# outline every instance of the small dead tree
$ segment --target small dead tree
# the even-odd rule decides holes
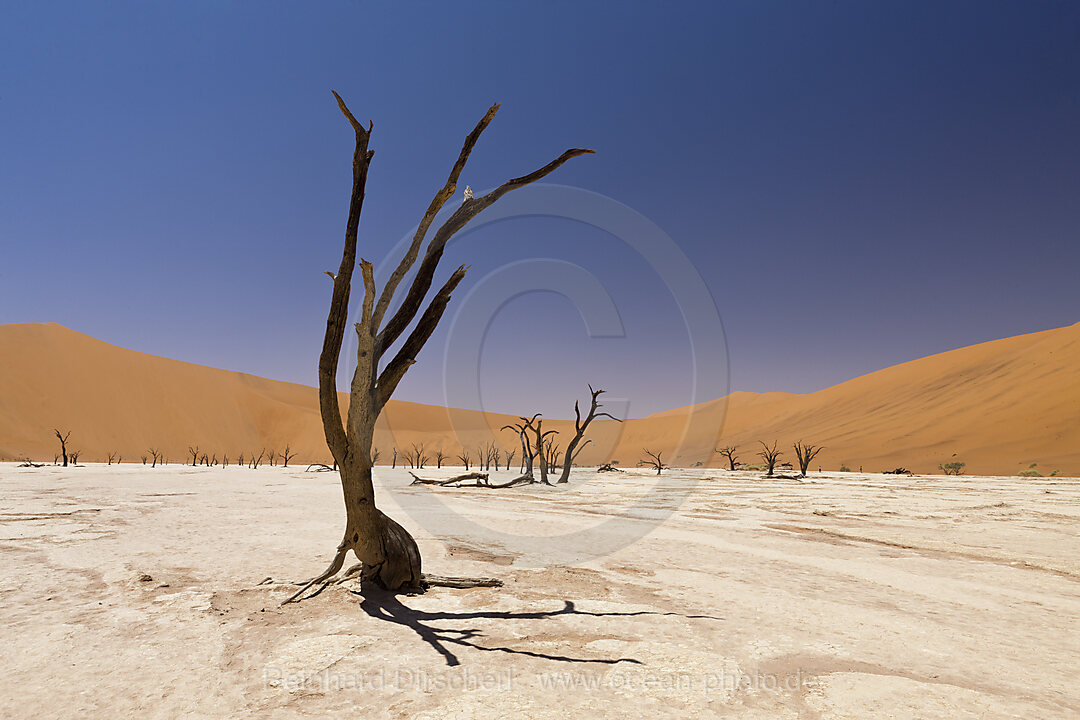
[[[250,469],[257,469],[263,460],[266,453],[265,449],[259,453],[256,457],[253,451],[251,454],[251,460],[249,465]]]
[[[245,455],[242,451],[238,456],[237,461],[237,465],[241,467],[245,466]]]
[[[371,463],[373,467],[376,465],[380,457],[380,451],[377,447],[373,447],[371,453]]]
[[[463,448],[461,453],[458,455],[458,459],[461,460],[466,471],[470,471],[470,465],[471,457],[467,449]]]
[[[783,453],[777,449],[775,440],[771,447],[767,445],[763,442],[759,440],[759,444],[762,446],[762,450],[757,453],[765,463],[767,471],[766,477],[774,477],[774,470],[778,459]]]
[[[540,450],[540,444],[534,446],[529,436],[529,431],[536,431],[534,424],[540,414],[536,414],[532,418],[520,417],[520,423],[504,425],[500,430],[513,430],[518,434],[522,450],[522,477],[533,477],[533,461]]]
[[[642,451],[648,456],[638,461],[638,466],[646,466],[657,470],[657,475],[660,475],[662,470],[668,468],[668,466],[662,462],[662,451],[654,452],[646,448]]]
[[[555,442],[554,436],[548,438],[545,444],[546,464],[547,462],[548,467],[556,467],[561,456],[560,445]]]
[[[82,451],[78,450],[71,450],[69,454],[71,464],[77,466],[79,461],[79,457]]]
[[[151,468],[155,467],[161,459],[162,453],[155,448],[150,448],[148,451],[152,459],[152,463]],[[143,464],[145,464],[146,456],[143,456]]]
[[[485,195],[473,198],[471,192],[429,240],[412,280],[396,310],[385,320],[402,281],[417,262],[429,230],[440,210],[457,194],[457,181],[477,140],[499,109],[494,104],[469,134],[447,180],[430,203],[403,258],[378,294],[372,264],[362,259],[357,263],[357,237],[369,166],[375,151],[368,149],[372,127],[362,125],[335,92],[338,105],[354,131],[353,182],[341,264],[336,275],[330,272],[333,288],[319,367],[320,410],[327,444],[339,466],[346,512],[343,537],[328,568],[284,602],[295,600],[314,584],[326,582],[340,571],[350,550],[359,560],[363,579],[389,590],[424,587],[420,551],[411,534],[377,507],[371,472],[370,452],[376,419],[440,321],[453,292],[468,270],[464,265],[456,269],[422,310],[447,242],[470,221],[508,192],[542,179],[569,160],[592,151],[571,149],[535,172],[506,182]],[[365,292],[356,328],[357,352],[346,422],[342,423],[336,379],[341,347],[346,327],[353,271],[359,264]],[[390,360],[383,365],[383,355],[413,326]]]
[[[799,477],[806,477],[808,466],[813,459],[823,448],[823,446],[816,446],[809,444],[805,444],[800,441],[794,442],[794,449],[797,456],[800,472]]]
[[[398,451],[396,447],[393,447],[392,450],[393,455],[392,458],[392,468],[396,468],[396,463],[398,456]],[[335,470],[337,462],[335,459]]]
[[[147,461],[147,457],[146,455],[142,455],[141,458],[142,464],[145,465]]]
[[[227,454],[224,454],[222,459],[221,464],[223,468],[228,466],[229,464],[229,458]]]
[[[729,464],[729,469],[733,471],[736,470],[736,466],[738,462],[738,457],[737,452],[738,448],[737,444],[716,449],[715,451],[727,459]]]
[[[606,391],[602,389],[593,389],[590,383],[589,390],[591,396],[590,408],[583,421],[580,410],[579,403],[575,400],[575,435],[567,444],[563,467],[557,483],[564,483],[568,482],[571,469],[579,453],[592,441],[581,442],[591,422],[599,417],[607,417],[618,422],[622,421],[606,412],[597,412],[603,405],[598,402],[598,397]]]
[[[116,458],[116,452],[107,452],[107,465],[111,466]]]
[[[199,454],[199,448],[196,444],[196,446],[189,446],[188,451],[192,456],[192,467],[197,466],[198,462]]]
[[[271,466],[275,466],[275,461],[277,454],[275,450],[272,448],[268,450],[264,450],[266,457],[267,461]]]
[[[286,445],[280,456],[283,462],[283,467],[288,467],[288,464],[291,459],[295,458],[295,453],[291,452],[291,445]],[[373,451],[377,456],[377,450]],[[374,464],[374,460],[372,460],[372,464]]]
[[[511,464],[516,453],[516,450],[506,450],[505,455],[506,469],[509,471],[511,467]]]
[[[434,450],[434,456],[437,463],[437,468],[441,469],[443,462],[446,458],[446,454],[442,448]]]
[[[67,467],[69,463],[69,454],[67,450],[67,441],[70,435],[70,431],[63,433],[58,429],[54,429],[54,433],[60,442],[61,448],[61,453],[63,460],[63,466]],[[54,456],[54,464],[56,463],[56,459]]]

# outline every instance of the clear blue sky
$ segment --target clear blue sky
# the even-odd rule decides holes
[[[704,275],[724,321],[733,389],[812,391],[898,362],[989,339],[1080,321],[1080,4],[1068,2],[800,2],[604,3],[139,2],[3,2],[0,8],[0,323],[53,320],[123,347],[312,385],[330,289],[323,271],[337,267],[348,192],[351,133],[329,95],[336,88],[361,118],[374,120],[374,159],[361,231],[362,254],[379,260],[418,220],[472,126],[493,100],[503,105],[462,180],[481,190],[540,166],[569,146],[592,147],[598,154],[573,161],[550,179],[623,202],[664,229]],[[626,338],[587,338],[572,304],[552,293],[532,293],[510,303],[495,317],[483,355],[484,405],[493,410],[539,410],[558,416],[590,380],[631,401],[632,416],[679,405],[685,392],[686,340],[671,296],[646,263],[603,232],[566,220],[533,217],[478,229],[451,248],[446,263],[474,262],[457,300],[484,274],[516,260],[543,257],[569,260],[593,272],[608,289],[626,325]],[[436,336],[400,389],[400,398],[441,403],[443,332]]]

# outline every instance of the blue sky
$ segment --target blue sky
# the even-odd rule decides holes
[[[494,100],[503,105],[462,179],[479,190],[539,167],[568,147],[591,147],[598,154],[574,160],[549,179],[621,202],[664,230],[704,277],[724,324],[724,338],[696,338],[718,356],[729,353],[731,389],[812,391],[892,364],[986,340],[1080,321],[1080,202],[1080,5],[1052,2],[407,3],[147,2],[0,3],[0,322],[55,321],[123,347],[312,385],[330,289],[323,271],[337,267],[347,200],[352,136],[328,92],[338,90],[360,118],[373,120],[375,151],[361,231],[361,253],[377,261],[416,223],[475,122]],[[518,261],[549,257],[579,264],[602,282],[624,321],[625,338],[589,338],[572,303],[552,292],[530,292],[503,305],[491,322],[479,372],[485,408],[561,415],[588,381],[604,385],[636,415],[686,404],[689,349],[677,304],[652,267],[611,234],[563,218],[511,219],[470,232],[450,248],[445,264],[474,263],[456,301],[487,274]],[[443,402],[445,328],[430,343],[397,395],[420,402]]]

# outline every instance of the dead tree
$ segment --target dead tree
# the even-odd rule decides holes
[[[245,455],[242,451],[238,456],[237,461],[237,465],[241,467],[245,465]]]
[[[368,148],[372,127],[359,123],[341,98],[335,93],[338,104],[354,131],[353,180],[342,258],[337,274],[331,273],[333,288],[319,367],[320,408],[327,445],[339,465],[346,513],[343,537],[329,566],[284,602],[293,601],[314,584],[326,582],[340,571],[350,549],[359,560],[363,579],[389,590],[424,587],[420,551],[411,535],[376,506],[369,455],[376,419],[440,321],[453,292],[468,271],[465,265],[458,267],[422,309],[447,242],[472,219],[509,192],[543,178],[574,157],[592,152],[573,148],[535,172],[505,182],[484,196],[467,196],[429,240],[414,275],[396,310],[385,319],[402,281],[417,262],[429,230],[440,210],[457,194],[457,181],[477,140],[494,117],[499,105],[493,105],[467,137],[449,176],[428,207],[405,254],[378,295],[372,265],[363,258],[357,263],[357,237],[369,166],[374,152]],[[359,264],[365,293],[359,321],[355,323],[357,350],[346,423],[342,423],[336,379],[341,347],[347,323],[353,270]],[[383,364],[383,355],[412,327],[392,358]]]
[[[152,469],[161,459],[162,453],[155,448],[150,448],[148,451],[152,459]],[[145,455],[143,459],[145,465]]]
[[[668,466],[662,462],[662,452],[654,452],[648,449],[643,449],[643,451],[648,457],[638,461],[638,466],[646,466],[657,470],[657,475],[660,475],[662,470],[668,468]]]
[[[716,449],[715,451],[727,459],[730,467],[732,471],[736,470],[736,466],[738,461],[738,457],[737,453],[738,447],[737,445],[734,445]]]
[[[757,453],[765,463],[767,471],[766,477],[773,477],[777,459],[782,455],[781,451],[777,450],[775,440],[771,447],[767,445],[763,442],[759,441],[763,449]]]
[[[221,464],[223,468],[228,466],[229,464],[229,458],[227,454],[224,454],[222,459]]]
[[[546,464],[549,468],[556,467],[561,456],[560,445],[555,442],[554,435],[546,440],[545,445]]]
[[[69,452],[70,461],[72,465],[77,466],[81,452],[80,450],[73,450]]]
[[[398,451],[396,447],[393,447],[392,452],[393,452],[392,463],[392,468],[396,468],[396,463],[398,455]],[[334,464],[336,470],[337,460],[335,458]]]
[[[113,452],[107,452],[107,465],[111,466],[116,458],[117,453]]]
[[[267,461],[270,465],[270,466],[274,466],[277,454],[275,450],[271,448],[269,451],[263,450],[266,455]]]
[[[434,455],[437,463],[437,468],[441,469],[442,464],[446,457],[445,452],[440,448],[434,451]]]
[[[289,461],[295,457],[295,453],[291,453],[291,447],[288,445],[286,445],[280,456],[283,461],[283,467],[288,467]],[[374,464],[374,458],[371,463]],[[377,454],[377,450],[373,452]]]
[[[63,460],[63,466],[67,467],[69,463],[69,456],[66,444],[71,432],[61,433],[60,429],[54,429],[54,433],[59,440],[61,445],[61,452]],[[56,463],[56,459],[54,456],[54,464]]]
[[[470,471],[470,463],[471,457],[468,451],[463,448],[461,453],[458,455],[458,459],[461,460],[466,471]]]
[[[568,482],[571,469],[578,455],[591,440],[579,446],[591,422],[598,417],[606,417],[619,422],[622,421],[606,412],[596,412],[603,405],[598,402],[598,397],[606,391],[600,389],[594,390],[590,383],[589,388],[591,397],[590,408],[583,421],[580,412],[579,402],[575,401],[575,436],[568,442],[562,470],[558,483],[564,483]]]
[[[506,450],[505,453],[506,468],[509,472],[511,465],[512,461],[516,453],[516,450]]]
[[[193,467],[197,465],[199,454],[199,449],[197,445],[195,447],[189,446],[188,451],[192,456],[192,465]]]
[[[800,477],[806,478],[807,469],[810,463],[813,459],[823,448],[823,446],[815,446],[797,441],[793,444],[797,456],[800,469]]]
[[[251,460],[249,465],[250,469],[257,469],[261,463],[266,453],[264,449],[257,457],[255,455],[253,451],[250,456]]]
[[[147,457],[146,455],[142,455],[141,458],[142,464],[145,465],[147,461]]]
[[[509,424],[502,427],[501,430],[513,430],[518,434],[522,450],[522,460],[521,471],[523,476],[533,476],[533,460],[536,456],[537,452],[534,448],[527,432],[533,429],[533,423],[540,415],[535,415],[531,418],[520,417],[521,423]]]
[[[373,467],[377,464],[381,454],[380,450],[376,447],[373,447],[371,453],[371,463]]]

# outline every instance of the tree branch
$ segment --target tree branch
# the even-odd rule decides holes
[[[510,180],[489,193],[480,197],[465,201],[437,231],[430,242],[413,282],[401,306],[379,333],[376,345],[377,351],[381,352],[395,341],[417,314],[420,304],[430,288],[433,276],[448,240],[472,219],[507,193],[543,178],[572,158],[595,152],[587,149],[569,149],[558,158],[533,173]]]
[[[339,95],[332,91],[342,112],[354,130],[356,138],[353,160],[353,180],[342,260],[334,282],[324,341],[319,363],[319,390],[321,415],[328,446],[335,459],[340,463],[346,454],[348,443],[341,417],[336,385],[337,367],[347,319],[353,269],[356,261],[356,246],[359,221],[363,204],[368,169],[373,153],[368,147],[371,127],[365,129],[355,118]]]

